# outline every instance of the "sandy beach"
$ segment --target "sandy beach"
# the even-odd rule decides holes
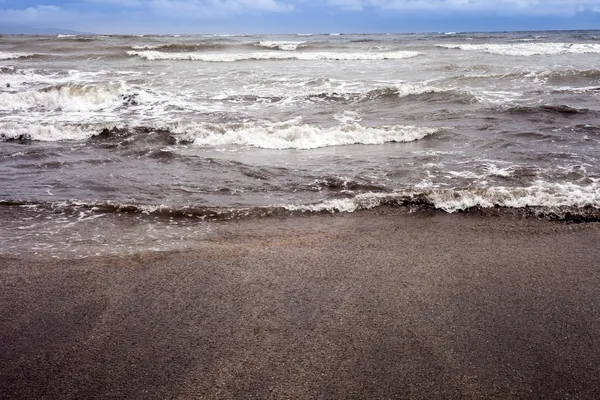
[[[219,225],[212,236],[186,251],[79,260],[47,260],[3,257],[0,261],[0,399],[124,399],[228,399],[314,399],[384,399],[391,398],[438,399],[504,398],[587,399],[600,398],[600,223],[570,224],[509,216],[485,216],[473,214],[409,214],[381,209],[348,215],[317,215],[289,218],[267,218]]]

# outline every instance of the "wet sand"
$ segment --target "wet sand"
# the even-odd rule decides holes
[[[593,223],[576,225],[510,217],[441,214],[409,215],[393,212],[365,212],[342,216],[319,215],[284,219],[271,218],[222,225],[195,249],[163,254],[141,254],[122,258],[50,261],[0,258],[0,399],[59,399],[128,398],[151,399],[236,398],[240,399],[387,398],[442,399],[497,398],[600,399],[600,224]]]

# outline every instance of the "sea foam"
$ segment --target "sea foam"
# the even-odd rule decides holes
[[[556,55],[561,54],[573,54],[600,53],[600,44],[580,44],[558,43],[517,43],[513,44],[438,44],[437,47],[451,49],[458,49],[468,51],[478,51],[493,54],[512,56]]]
[[[441,129],[433,128],[409,126],[390,126],[366,127],[356,123],[351,123],[327,128],[314,125],[305,124],[293,120],[285,122],[254,124],[250,123],[227,127],[207,125],[200,127],[196,127],[186,131],[187,136],[193,138],[194,145],[205,146],[223,146],[230,145],[247,146],[268,149],[313,149],[325,147],[349,145],[355,144],[374,145],[395,142],[408,142],[418,140],[434,134]]]
[[[296,50],[301,46],[307,42],[304,41],[261,41],[254,46],[261,47],[275,49],[286,51],[292,51]]]
[[[385,205],[407,204],[420,204],[429,205],[449,213],[453,213],[474,208],[492,208],[499,207],[521,209],[528,207],[541,208],[550,211],[562,208],[582,209],[591,207],[600,210],[600,182],[595,182],[589,185],[580,185],[573,183],[552,183],[539,180],[527,187],[494,187],[463,189],[456,188],[448,189],[410,189],[389,193],[361,193],[352,198],[332,199],[312,204],[287,205],[283,208],[293,211],[316,212],[354,212],[360,210],[371,209]]]
[[[0,93],[0,111],[34,110],[45,110],[49,111],[53,110],[70,111],[93,111],[116,107],[123,105],[124,99],[122,93],[126,92],[127,89],[121,85],[103,85],[68,84],[64,85],[54,86],[39,90],[33,90],[10,93],[11,92]]]
[[[140,57],[151,61],[158,60],[179,60],[213,62],[231,62],[251,60],[298,60],[302,61],[335,60],[379,60],[402,59],[417,57],[420,53],[412,51],[380,52],[310,52],[303,53],[295,52],[265,52],[243,53],[215,53],[211,54],[203,53],[169,53],[149,50],[147,51],[128,51],[127,54]]]
[[[0,60],[7,60],[23,58],[33,57],[36,55],[34,54],[20,53],[16,53],[0,52]]]

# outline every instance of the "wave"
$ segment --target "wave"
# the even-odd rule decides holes
[[[0,111],[34,110],[75,111],[96,111],[116,107],[137,105],[137,93],[129,93],[129,89],[120,84],[109,85],[75,84],[49,86],[40,90],[23,91],[12,93],[0,93]]]
[[[527,187],[506,187],[435,189],[410,189],[394,192],[371,192],[361,193],[351,197],[335,198],[309,204],[289,204],[265,206],[238,207],[178,206],[127,203],[66,201],[62,202],[31,202],[16,200],[0,200],[0,206],[43,209],[56,213],[71,213],[78,216],[83,209],[95,213],[120,213],[185,219],[220,220],[301,214],[306,213],[350,213],[384,207],[406,208],[411,211],[423,211],[438,210],[448,213],[510,211],[529,216],[574,222],[600,222],[600,186],[597,182],[591,185],[563,184],[538,181]]]
[[[97,125],[76,123],[64,122],[29,122],[25,124],[21,121],[0,121],[0,139],[7,141],[12,141],[20,143],[28,143],[32,141],[52,142],[69,141],[81,141],[86,140],[96,135],[104,129],[110,129],[110,126],[103,127]]]
[[[91,139],[121,140],[129,135],[136,135],[139,141],[151,134],[160,134],[168,144],[191,144],[204,147],[231,146],[242,146],[269,149],[299,149],[304,150],[335,146],[340,146],[356,144],[371,145],[419,140],[442,130],[438,128],[407,126],[391,126],[365,127],[355,123],[325,128],[319,126],[304,124],[295,119],[287,122],[273,122],[230,124],[210,124],[206,123],[190,124],[176,123],[164,126],[144,127],[110,126],[110,124],[34,123],[25,125],[18,121],[0,122],[0,139],[25,143],[31,141],[83,141]]]
[[[382,52],[309,52],[302,53],[294,52],[265,52],[243,53],[219,53],[215,54],[197,53],[169,53],[150,50],[146,51],[127,51],[128,55],[140,57],[151,61],[160,60],[201,61],[208,62],[230,62],[254,60],[292,60],[307,61],[330,60],[387,60],[404,59],[416,57],[421,53],[410,51]]]
[[[392,126],[366,127],[355,123],[325,128],[318,126],[299,123],[296,119],[292,121],[262,124],[238,124],[233,126],[209,125],[187,132],[188,138],[191,133],[194,145],[212,147],[233,145],[254,147],[268,149],[300,149],[304,150],[335,146],[340,146],[357,144],[374,145],[389,143],[409,142],[422,139],[440,131],[442,129],[410,126]]]
[[[390,193],[362,193],[350,198],[332,199],[313,204],[287,205],[286,209],[291,211],[314,212],[352,212],[386,206],[424,206],[452,213],[476,210],[501,208],[527,211],[538,216],[578,221],[600,221],[600,186],[598,182],[588,185],[579,185],[571,183],[550,183],[542,181],[538,181],[528,187],[506,187],[435,189],[424,190],[416,189]]]
[[[276,49],[286,51],[294,51],[306,44],[306,41],[260,41],[253,46],[266,48],[271,49]]]
[[[555,114],[564,116],[568,116],[586,114],[593,112],[592,110],[586,109],[576,108],[566,105],[542,105],[538,106],[515,106],[504,108],[502,111],[509,114],[537,114],[544,113]]]
[[[425,85],[403,84],[390,87],[385,87],[372,90],[360,97],[360,101],[370,101],[378,99],[405,99],[416,100],[424,102],[450,102],[462,104],[468,104],[478,102],[477,96],[467,91],[447,88],[438,88]]]
[[[252,94],[248,94],[227,96],[220,96],[214,99],[235,103],[244,102],[275,103],[285,101],[295,101],[330,102],[344,104],[379,101],[402,101],[402,100],[427,102],[431,103],[436,102],[441,102],[463,104],[471,104],[479,101],[478,96],[468,91],[449,88],[441,88],[419,84],[411,84],[408,83],[391,86],[384,86],[364,92],[346,92],[342,91],[318,92],[293,96],[276,95],[268,96],[261,96]]]
[[[576,69],[566,69],[564,70],[556,70],[544,72],[539,74],[541,78],[545,79],[547,84],[554,85],[575,85],[579,86],[584,85],[590,85],[592,89],[600,90],[600,69],[584,69],[580,70]],[[575,88],[579,90],[583,88]]]
[[[136,50],[150,50],[166,52],[172,53],[181,52],[192,52],[199,51],[216,50],[220,50],[225,49],[229,47],[228,45],[221,43],[199,43],[195,44],[167,44],[145,45],[132,46],[131,49]]]
[[[493,54],[512,56],[556,55],[559,54],[585,54],[589,53],[594,54],[600,53],[600,44],[584,44],[562,43],[517,43],[513,44],[438,44],[437,47],[449,49],[457,49],[467,51],[478,51]]]
[[[87,42],[96,40],[96,37],[66,34],[60,34],[56,36],[56,39],[75,41]]]
[[[0,60],[8,60],[26,58],[39,58],[44,56],[40,54],[17,53],[14,53],[0,52]]]

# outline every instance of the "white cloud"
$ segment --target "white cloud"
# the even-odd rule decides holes
[[[339,7],[343,10],[350,11],[360,11],[364,9],[364,1],[362,0],[328,0],[328,4],[335,7]]]
[[[293,5],[277,0],[84,0],[85,2],[106,5],[145,9],[182,17],[190,17],[209,16],[246,13],[249,12],[285,12],[293,10]]]
[[[0,10],[0,21],[8,23],[14,23],[34,25],[44,24],[48,22],[53,23],[51,24],[67,22],[78,19],[78,14],[73,11],[67,10],[57,6],[51,6],[39,5],[41,6],[29,7],[22,9],[6,9]]]
[[[600,0],[327,0],[327,3],[331,6],[347,10],[361,10],[367,8],[372,8],[393,11],[450,11],[473,12],[492,12],[502,14],[549,15],[573,15],[578,12],[592,11],[597,12],[600,8]]]
[[[275,0],[149,0],[143,5],[152,10],[172,15],[192,17],[213,16],[235,14],[240,14],[250,12],[284,12],[293,10],[293,6],[288,4],[279,2]]]
[[[7,8],[0,7],[0,23],[10,23],[37,27],[56,26],[66,26],[71,28],[85,30],[89,29],[88,24],[93,21],[96,26],[102,21],[126,22],[129,26],[131,22],[149,15],[162,18],[170,18],[174,21],[219,18],[250,13],[277,13],[293,11],[294,6],[281,0],[72,0],[68,2],[62,2],[65,6],[49,5],[40,5],[20,8],[12,1]],[[0,5],[5,1],[0,0]]]

